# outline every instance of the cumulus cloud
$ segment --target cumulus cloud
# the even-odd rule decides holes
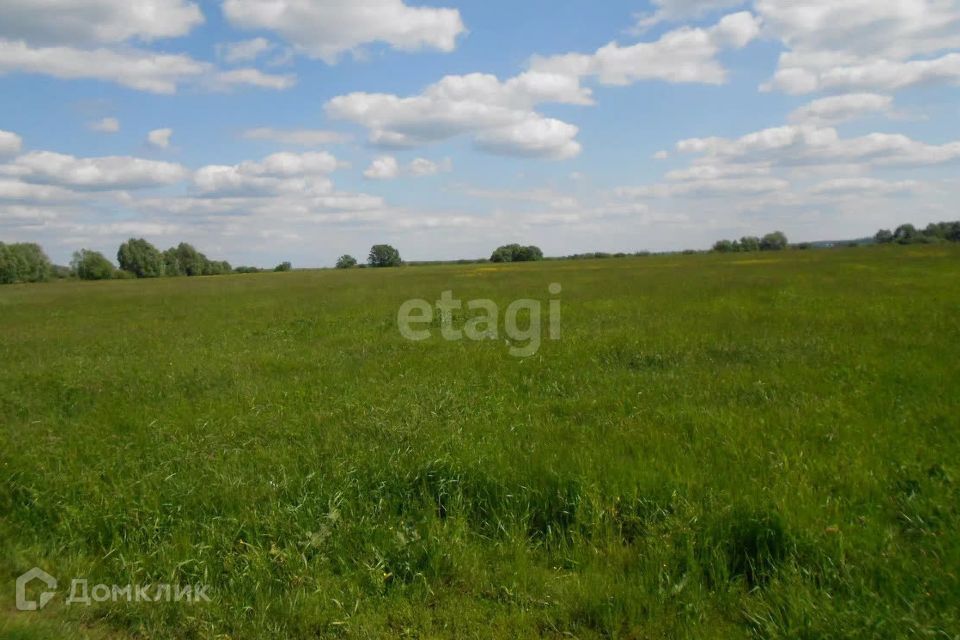
[[[251,39],[237,42],[223,43],[217,46],[217,53],[227,63],[247,62],[252,61],[269,52],[273,49],[275,45],[263,37],[259,37]]]
[[[482,73],[446,76],[417,95],[403,97],[391,94],[357,92],[335,97],[326,104],[326,112],[331,117],[349,120],[367,127],[371,143],[386,147],[414,147],[464,134],[471,135],[477,148],[494,154],[567,160],[579,154],[582,146],[575,140],[578,130],[575,125],[542,115],[535,110],[538,105],[548,103],[593,105],[592,91],[580,83],[585,78],[596,78],[601,84],[622,85],[644,80],[663,80],[675,82],[723,83],[728,74],[715,58],[722,49],[743,47],[759,34],[759,24],[751,13],[741,12],[724,17],[712,27],[701,29],[684,28],[669,32],[656,41],[623,47],[613,42],[591,54],[575,53],[549,57],[533,57],[528,70],[506,80]]]
[[[22,139],[18,134],[8,131],[0,130],[0,156],[16,154],[20,152],[22,145]]]
[[[830,0],[757,0],[756,9],[763,19],[765,28],[772,36],[780,38],[789,50],[782,54],[774,77],[764,88],[799,94],[825,90],[862,91],[894,91],[921,84],[960,82],[960,53],[943,53],[960,47],[960,7],[954,0],[847,0],[841,3]]]
[[[865,93],[855,93],[824,98],[813,101],[793,111],[788,117],[792,123],[826,125],[837,124],[858,118],[872,113],[889,114],[892,108],[893,102],[892,97],[877,94]]]
[[[918,189],[923,185],[915,180],[890,181],[873,178],[862,177],[860,178],[840,178],[823,181],[811,188],[810,192],[815,195],[828,194],[871,195],[888,195],[908,193]]]
[[[461,76],[446,76],[419,95],[403,98],[389,94],[354,93],[333,98],[325,107],[330,117],[354,121],[370,129],[370,140],[376,144],[394,147],[412,147],[446,139],[463,134],[474,134],[477,145],[486,150],[501,154],[560,158],[569,157],[580,150],[574,139],[578,128],[545,117],[533,111],[534,105],[545,101],[578,104],[589,103],[589,96],[575,78],[539,72],[528,72],[503,82],[491,75],[478,73]]]
[[[118,119],[114,117],[106,117],[94,122],[90,123],[89,127],[91,130],[103,133],[116,133],[120,131],[120,123]]]
[[[47,151],[34,151],[18,157],[8,166],[7,173],[17,177],[25,182],[94,190],[135,189],[169,185],[183,180],[187,172],[181,165],[132,157],[115,156],[83,158]]]
[[[195,3],[182,0],[88,0],[79,1],[73,0],[5,0],[3,4],[3,19],[0,23],[0,38],[24,39],[34,43],[50,45],[89,45],[119,43],[135,38],[144,41],[183,36],[203,22],[203,15]]]
[[[653,13],[641,14],[637,16],[638,21],[634,31],[641,32],[661,22],[670,21],[677,21],[701,17],[709,14],[742,6],[746,4],[745,0],[653,0],[651,4],[657,9]]]
[[[399,164],[395,157],[387,155],[383,155],[376,158],[372,161],[369,167],[365,170],[363,174],[365,178],[375,180],[386,180],[393,179],[399,176],[400,172]]]
[[[295,74],[269,74],[253,68],[243,68],[227,71],[221,71],[216,73],[213,79],[214,88],[227,89],[237,86],[250,86],[278,90],[283,90],[293,87],[297,81]]]
[[[423,177],[435,175],[442,172],[449,172],[452,168],[452,161],[448,158],[438,162],[423,158],[416,158],[402,167],[395,157],[388,155],[382,155],[373,159],[371,163],[363,174],[367,179],[378,180],[389,180],[397,178],[403,175],[414,177]]]
[[[659,80],[674,83],[694,83],[721,84],[727,81],[727,72],[715,56],[725,48],[743,48],[759,35],[760,25],[756,17],[746,11],[725,16],[711,28],[695,28],[685,27],[668,32],[653,42],[643,42],[624,47],[613,41],[591,54],[574,53],[548,57],[534,57],[531,67],[534,71],[577,77],[594,76],[604,85],[625,85],[644,80]]]
[[[169,147],[171,138],[173,134],[173,130],[170,128],[162,128],[158,129],[152,130],[147,134],[147,142],[153,146],[161,149],[165,149]]]
[[[416,158],[409,163],[407,168],[407,172],[414,177],[419,177],[435,175],[441,173],[452,171],[452,162],[448,157],[439,162],[435,162],[424,158]]]
[[[274,31],[302,53],[333,65],[342,53],[355,50],[362,45],[381,42],[401,50],[413,50],[427,48],[448,52],[455,48],[457,37],[466,30],[456,9],[408,6],[401,0],[367,0],[363,2],[348,0],[329,0],[322,2],[307,0],[274,0],[268,3],[257,0],[225,0],[222,6],[225,17],[233,25],[240,28]]]
[[[313,147],[331,144],[337,144],[349,141],[350,135],[340,132],[316,129],[278,129],[267,127],[244,130],[242,137],[253,140],[264,140],[286,145]]]
[[[250,68],[222,71],[212,64],[178,53],[164,53],[139,47],[134,44],[185,35],[204,20],[197,4],[181,0],[146,0],[138,3],[125,0],[47,0],[41,3],[30,0],[11,0],[3,4],[3,19],[0,23],[0,74],[16,72],[41,74],[63,79],[92,79],[116,83],[133,89],[155,93],[173,94],[185,83],[222,90],[242,85],[280,90],[292,87],[296,79],[290,75],[272,75]]]
[[[736,139],[713,137],[682,140],[676,144],[679,152],[703,154],[729,162],[770,162],[787,166],[809,164],[854,163],[865,165],[921,166],[945,163],[960,158],[960,141],[937,145],[932,145],[917,141],[901,134],[873,133],[855,138],[841,138],[834,128],[807,125],[788,125],[751,133]]]
[[[333,185],[327,176],[342,165],[332,154],[324,152],[309,152],[300,154],[281,152],[270,155],[258,162],[248,161],[234,165],[207,165],[194,172],[193,183],[200,193],[209,196],[223,196],[228,195],[249,196],[287,194],[324,195],[331,193]]]

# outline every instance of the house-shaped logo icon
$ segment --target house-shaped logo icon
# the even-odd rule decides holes
[[[41,609],[53,599],[57,585],[57,579],[39,568],[34,567],[19,577],[16,582],[16,608],[21,611],[33,611]],[[45,584],[48,590],[40,593],[38,600],[28,600],[26,590],[28,584],[35,580],[40,580]]]

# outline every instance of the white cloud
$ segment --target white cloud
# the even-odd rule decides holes
[[[253,68],[244,68],[217,72],[213,81],[215,88],[228,89],[238,85],[244,85],[277,90],[285,90],[294,86],[298,80],[294,74],[269,74]]]
[[[413,177],[425,177],[435,175],[442,172],[448,172],[452,170],[452,161],[448,158],[438,162],[423,158],[416,158],[406,165],[401,166],[394,156],[382,155],[373,159],[371,163],[363,174],[367,179],[380,180],[390,180],[405,175]]]
[[[147,41],[184,35],[203,22],[203,16],[196,3],[177,0],[3,0],[3,19],[0,23],[0,38],[23,39],[33,43],[52,45],[89,45],[119,43],[134,39]]]
[[[639,14],[635,32],[641,32],[661,22],[670,21],[677,21],[705,16],[705,15],[746,5],[746,0],[653,0],[651,4],[657,8],[653,14]]]
[[[389,180],[398,177],[400,173],[400,169],[399,164],[395,157],[387,155],[382,155],[374,159],[363,174],[367,179],[378,180]]]
[[[69,155],[46,151],[35,151],[18,157],[9,166],[9,173],[31,183],[56,185],[81,189],[135,189],[173,184],[182,180],[186,174],[186,170],[178,164],[148,160],[132,157],[111,156],[105,157],[79,158]]]
[[[171,128],[162,128],[158,129],[152,130],[147,134],[147,142],[151,145],[158,148],[165,149],[169,147],[173,131]]]
[[[809,164],[829,165],[836,163],[855,163],[865,165],[921,166],[944,163],[960,158],[960,141],[937,145],[921,143],[901,134],[874,133],[854,138],[841,138],[835,129],[806,125],[788,125],[751,133],[736,139],[716,138],[694,138],[680,141],[676,146],[679,152],[704,154],[728,162],[770,162],[785,166]]]
[[[313,147],[331,144],[339,144],[350,140],[350,135],[335,131],[312,129],[278,129],[266,127],[245,130],[241,136],[247,139],[271,141],[281,144],[308,147]]]
[[[309,152],[300,154],[280,152],[269,155],[260,162],[247,161],[236,165],[210,165],[200,168],[194,173],[193,182],[200,193],[209,196],[239,196],[254,197],[260,195],[275,195],[282,194],[308,196],[327,195],[331,193],[333,185],[328,175],[343,165],[332,155],[325,152]]]
[[[476,138],[476,143],[479,148],[495,153],[532,157],[543,157],[555,159],[566,159],[574,157],[580,153],[581,145],[574,139],[578,132],[578,127],[552,118],[533,118],[505,127],[495,128],[480,132]]]
[[[889,114],[892,108],[893,101],[892,97],[877,94],[863,93],[856,93],[829,97],[815,100],[797,109],[790,114],[789,119],[792,123],[826,125],[837,124],[858,118],[864,115],[874,113]]]
[[[890,181],[872,178],[838,178],[821,182],[809,190],[814,195],[830,194],[869,195],[873,196],[882,195],[890,195],[915,191],[921,187],[921,183],[913,180]]]
[[[263,37],[259,37],[251,39],[237,42],[223,43],[217,46],[217,53],[227,63],[247,62],[255,60],[262,55],[271,51],[275,45]]]
[[[175,93],[179,83],[200,77],[208,71],[208,65],[181,54],[162,54],[136,49],[125,49],[118,51],[102,48],[87,50],[65,47],[32,48],[22,41],[0,40],[0,74],[18,71],[43,74],[65,79],[94,79],[114,82],[134,89],[163,94]]]
[[[354,93],[333,98],[325,107],[330,117],[354,121],[370,129],[370,140],[376,144],[393,147],[412,147],[450,138],[462,134],[474,134],[476,143],[483,149],[507,155],[554,157],[570,157],[580,150],[574,139],[577,127],[544,117],[532,110],[535,105],[545,101],[581,104],[589,102],[589,93],[582,89],[575,78],[538,72],[528,72],[503,82],[491,75],[478,73],[461,76],[447,76],[429,87],[420,95],[404,98],[389,94]]]
[[[106,117],[98,121],[89,124],[91,130],[103,133],[115,133],[120,131],[120,123],[118,119],[114,117]]]
[[[435,175],[439,173],[444,173],[452,170],[452,162],[448,157],[440,162],[436,162],[423,158],[416,158],[409,163],[407,168],[407,172],[414,177],[419,177]]]
[[[692,83],[723,84],[727,79],[727,72],[715,57],[724,48],[743,48],[760,33],[760,22],[748,11],[724,16],[717,24],[709,28],[695,28],[685,27],[668,32],[653,42],[643,42],[624,47],[613,41],[591,54],[574,53],[548,57],[534,56],[531,66],[532,70],[576,77],[595,76],[604,85],[625,85],[644,80],[659,80],[675,83]]]
[[[401,50],[412,50],[430,48],[448,52],[455,48],[457,37],[465,31],[459,12],[454,9],[407,6],[402,0],[365,0],[361,3],[350,0],[326,0],[320,3],[309,0],[273,0],[269,3],[258,0],[225,0],[222,6],[227,20],[236,27],[251,29],[273,31],[293,45],[298,51],[333,64],[342,53],[355,50],[362,45],[378,42],[383,42]]]
[[[20,152],[22,145],[22,138],[15,133],[7,131],[0,130],[0,156],[9,155],[14,155]]]
[[[960,7],[955,0],[814,0],[757,0],[756,7],[770,35],[780,38],[789,50],[781,55],[778,69],[771,82],[763,87],[798,94],[824,90],[863,91],[893,91],[921,84],[942,83],[960,84],[960,55],[946,52],[960,47]]]

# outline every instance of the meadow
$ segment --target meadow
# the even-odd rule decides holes
[[[311,271],[189,278],[11,285],[0,288],[0,638],[64,638],[960,638],[960,246],[938,245],[734,254],[671,255],[601,260]],[[503,308],[516,298],[561,299],[563,336],[525,359],[511,356],[504,341],[406,341],[397,330],[397,309],[409,298],[436,300],[445,289],[464,299],[491,298]],[[72,577],[105,584],[209,584],[210,603],[65,603]],[[59,578],[57,598],[39,612],[14,610],[14,580],[35,565]]]

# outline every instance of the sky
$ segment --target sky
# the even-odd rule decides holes
[[[74,251],[86,247],[114,258],[122,240],[142,236],[162,249],[187,241],[209,256],[239,265],[270,266],[289,259],[297,267],[331,266],[342,253],[364,259],[371,244],[390,243],[409,261],[485,257],[502,243],[538,244],[548,256],[594,251],[706,249],[716,240],[783,230],[793,242],[863,237],[882,227],[960,219],[960,0],[659,0],[643,1],[356,0],[1,0],[0,5],[0,242],[39,242],[55,262],[66,264]]]

